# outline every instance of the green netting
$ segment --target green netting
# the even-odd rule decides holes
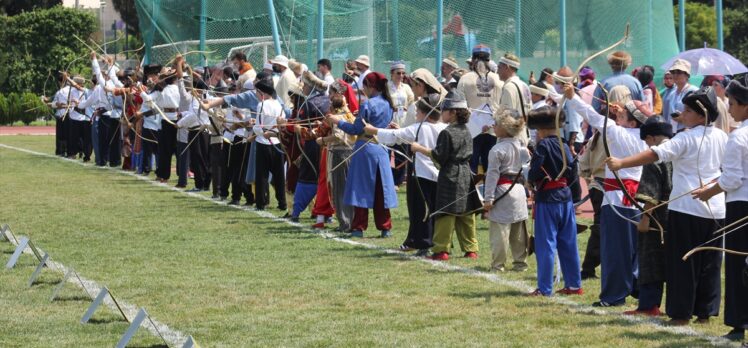
[[[332,60],[335,75],[341,73],[344,60],[363,54],[370,55],[373,70],[386,71],[391,60],[401,59],[411,69],[422,67],[434,70],[436,55],[437,7],[434,0],[326,0],[324,4],[324,25],[323,56]],[[199,49],[202,9],[200,4],[205,3],[205,34],[208,65],[225,61],[232,49],[244,51],[253,65],[261,65],[264,59],[275,55],[267,1],[136,0],[141,29],[151,62],[167,63],[178,51],[183,53]],[[518,54],[522,60],[521,76],[525,79],[530,71],[537,72],[544,67],[558,68],[561,62],[560,33],[560,1],[546,0],[445,0],[443,20],[443,57],[455,57],[462,67],[472,45],[483,43],[492,48],[495,56],[508,52]],[[650,64],[657,67],[678,52],[673,20],[673,10],[670,1],[630,0],[623,7],[620,2],[611,0],[567,0],[566,7],[567,64],[574,67],[592,53],[610,45],[621,38],[627,23],[631,24],[631,35],[624,48],[632,54],[635,65]],[[317,56],[318,0],[274,0],[282,53],[314,67]],[[604,74],[607,70],[604,58],[591,62],[592,67]],[[194,64],[200,61],[202,54],[191,54],[186,58]]]

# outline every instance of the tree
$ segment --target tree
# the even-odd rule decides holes
[[[748,5],[743,5],[741,9],[726,10],[724,14],[724,19],[725,23],[729,23],[729,30],[726,30],[726,34],[724,40],[725,51],[731,54],[744,63],[748,62],[748,38],[745,34],[748,30],[748,19],[745,15],[748,10]]]
[[[0,94],[0,125],[7,124],[8,114],[8,102],[6,98],[3,94]]]
[[[0,92],[20,91],[30,91],[39,95],[43,93],[49,95],[51,91],[43,91],[44,82],[57,71],[68,69],[79,72],[90,66],[87,49],[84,44],[74,38],[75,35],[85,40],[96,30],[96,19],[91,13],[57,6],[53,8],[22,13],[12,17],[0,16],[0,40],[5,48],[0,55],[0,75]],[[55,84],[49,82],[48,87]]]
[[[130,0],[112,0],[113,5],[115,10],[119,12],[120,16],[126,24],[129,34],[134,35],[140,38],[139,21],[138,16],[135,5],[136,1]]]
[[[62,0],[0,0],[0,13],[5,14],[9,16],[13,16],[19,14],[23,12],[29,12],[38,9],[46,9],[62,4]]]
[[[686,49],[703,48],[705,43],[709,47],[717,47],[716,19],[715,8],[703,3],[687,2],[685,10],[686,26]],[[676,30],[679,31],[679,13],[678,8],[676,5],[674,9]],[[729,24],[725,23],[724,28],[726,32],[729,32]]]

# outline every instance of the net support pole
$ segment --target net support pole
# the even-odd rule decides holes
[[[723,26],[723,7],[722,0],[715,0],[716,14],[716,18],[717,24],[716,22],[717,38],[717,46],[719,50],[724,50]]]
[[[276,55],[282,54],[279,35],[278,30],[278,25],[276,19],[276,14],[274,5],[272,0],[267,0],[268,11],[270,19],[272,35],[273,39],[274,47]]]
[[[437,33],[436,40],[436,48],[435,72],[439,72],[441,66],[443,46],[443,18],[444,4],[444,0],[437,0],[437,25],[436,29]]]
[[[685,0],[678,0],[679,18],[679,28],[678,37],[679,47],[681,52],[685,51],[686,40],[685,33],[686,29],[685,28]]]
[[[393,0],[392,11],[392,23],[393,31],[392,35],[393,49],[393,57],[395,61],[400,60],[400,56],[399,33],[399,0]]]
[[[560,66],[567,66],[567,54],[566,31],[566,0],[561,0],[560,3]]]
[[[199,40],[200,38],[199,49],[200,51],[205,52],[206,50],[206,37],[207,15],[207,0],[201,0],[201,6],[200,25]],[[207,66],[207,58],[205,53],[201,53],[202,58],[200,63],[204,66]]]
[[[323,52],[324,46],[323,42],[324,34],[324,0],[318,0],[318,6],[317,10],[318,14],[317,23],[317,60],[322,59],[324,55],[324,50]]]
[[[516,4],[515,27],[515,54],[517,57],[521,57],[521,0],[515,0]]]

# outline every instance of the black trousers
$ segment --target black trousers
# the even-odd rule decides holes
[[[496,145],[497,139],[495,136],[487,133],[483,133],[476,136],[473,140],[473,152],[470,163],[471,169],[473,173],[477,173],[478,165],[481,165],[485,173],[488,168],[488,161],[489,153],[492,147]]]
[[[239,201],[243,195],[249,204],[256,202],[250,186],[245,181],[250,143],[242,142],[243,138],[239,137],[235,137],[231,146],[224,146],[224,155],[227,161],[228,166],[223,178],[224,179],[221,186],[221,196],[224,197],[228,196],[228,187],[231,186],[231,199]]]
[[[748,284],[743,279],[743,273],[746,268],[746,257],[730,254],[726,254],[725,259],[725,317],[724,319],[725,325],[737,328],[748,328]],[[725,248],[733,250],[744,251],[748,250],[748,227],[744,226],[741,229],[731,233],[725,237]],[[748,202],[744,201],[735,201],[726,203],[726,223],[729,224],[740,219],[748,215]]]
[[[690,319],[694,315],[700,318],[705,318],[718,315],[721,297],[720,273],[721,269],[721,252],[715,251],[704,251],[694,254],[686,261],[682,260],[683,255],[695,247],[713,238],[712,233],[719,228],[716,222],[710,218],[703,218],[670,210],[668,218],[668,231],[665,235],[666,273],[666,311],[668,316],[674,319]],[[720,239],[715,241],[704,246],[720,246]]]
[[[118,167],[121,163],[121,138],[120,123],[119,119],[115,119],[107,116],[99,116],[98,142],[99,146],[99,154],[102,158],[101,162],[97,159],[98,164],[104,165],[108,162],[111,167]]]
[[[69,131],[69,117],[65,116],[64,120],[55,116],[56,125],[55,134],[55,155],[62,156],[66,156],[67,144],[67,139]]]
[[[156,171],[156,177],[166,180],[169,180],[171,173],[172,156],[179,154],[176,151],[176,144],[177,128],[166,121],[162,120],[161,123],[161,130],[159,131],[158,148],[158,163]]]
[[[227,170],[227,164],[223,148],[228,145],[222,142],[209,145],[209,159],[212,184],[212,195],[217,196],[222,195],[223,176]]]
[[[426,203],[430,209],[429,214],[433,212],[434,206],[436,199],[437,183],[430,180],[409,175],[407,183],[407,203],[409,219],[409,226],[408,233],[403,245],[417,249],[427,249],[433,247],[434,218],[428,218],[425,223],[423,219],[426,213]],[[423,192],[422,197],[417,185],[419,185]]]
[[[393,177],[395,186],[399,186],[405,181],[406,177],[407,168],[409,164],[402,164],[407,161],[403,156],[396,153],[392,150],[391,154],[394,158],[394,162],[395,166],[392,170]],[[406,153],[404,144],[393,145],[392,148],[402,153]]]
[[[209,168],[208,153],[209,137],[208,133],[201,131],[190,131],[188,138],[189,149],[190,161],[190,168],[194,175],[195,188],[207,190],[209,188],[211,179]]]
[[[272,145],[268,145],[255,142],[256,150],[256,173],[255,177],[256,203],[257,208],[265,208],[269,203],[269,196],[264,193],[269,190],[268,183],[269,174],[272,173],[273,178],[272,183],[275,193],[275,197],[278,202],[278,207],[284,211],[287,207],[285,189],[284,156]]]
[[[601,264],[600,253],[600,220],[601,206],[605,192],[595,189],[589,189],[590,201],[592,205],[594,214],[593,219],[593,224],[590,228],[590,235],[587,244],[581,272],[583,276],[595,276],[595,269]]]
[[[153,168],[152,156],[158,154],[158,147],[159,131],[151,130],[153,129],[143,128],[142,133],[143,138],[149,140],[142,140],[142,169],[144,174],[149,174]],[[147,141],[152,140],[154,141]]]
[[[582,190],[580,180],[582,180],[580,177],[579,179],[573,182],[570,186],[570,188],[572,196],[572,201],[575,203],[581,200],[582,196]],[[583,144],[584,143],[579,142],[575,142],[574,145],[574,149],[577,154],[578,152],[582,150]]]
[[[82,121],[70,120],[69,134],[67,148],[67,156],[72,157],[82,153],[84,161],[89,161],[92,152],[91,135],[91,125],[90,121],[84,120]]]

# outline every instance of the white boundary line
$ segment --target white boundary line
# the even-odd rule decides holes
[[[339,237],[327,232],[317,232],[299,223],[294,223],[265,211],[258,211],[252,208],[228,204],[222,201],[217,201],[198,193],[189,192],[155,181],[143,176],[116,168],[104,167],[95,167],[126,175],[142,180],[154,186],[160,187],[219,205],[223,205],[239,210],[251,212],[261,217],[288,224],[308,233],[314,234],[326,239],[368,249],[380,251],[406,259],[425,263],[436,268],[482,278],[494,283],[524,292],[528,292],[535,288],[522,281],[508,280],[496,274],[476,270],[439,261],[435,261],[413,256],[398,250],[390,249],[376,245]],[[569,297],[553,296],[546,299],[552,302],[566,306],[574,313],[589,314],[615,317],[636,324],[642,324],[650,326],[657,330],[679,335],[694,337],[706,340],[713,346],[733,346],[738,347],[740,343],[733,342],[721,337],[706,334],[685,326],[680,327],[663,325],[661,320],[636,316],[625,315],[578,303],[569,299]],[[92,164],[16,147],[0,143],[0,147],[39,156],[66,161],[86,167],[94,167]],[[176,331],[172,331],[165,325],[157,323],[159,329],[166,338],[178,336],[182,342],[186,339],[184,335]],[[134,306],[125,305],[132,308],[137,311]]]

